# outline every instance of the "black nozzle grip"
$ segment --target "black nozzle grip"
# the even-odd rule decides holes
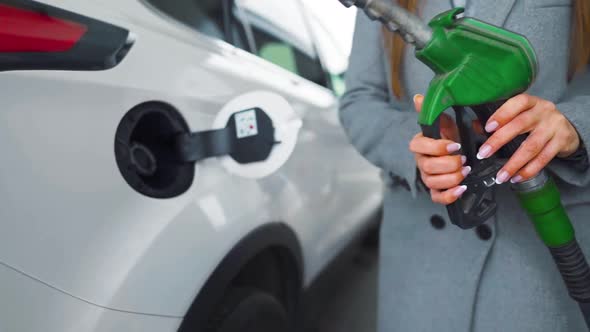
[[[458,226],[463,229],[468,229],[476,226],[471,218],[469,218],[468,212],[464,211],[462,202],[458,199],[457,201],[446,206],[449,217],[452,223]],[[438,118],[432,126],[423,125],[421,126],[422,130],[424,136],[434,139],[441,139],[440,130],[440,121]]]
[[[467,158],[467,164],[473,167],[472,173],[462,182],[469,187],[461,198],[451,204],[447,205],[447,209],[451,222],[463,229],[468,229],[481,225],[495,213],[497,206],[492,193],[494,177],[500,166],[494,159],[498,158],[508,158],[514,154],[526,138],[526,135],[520,135],[500,149],[493,158],[478,160],[476,156],[479,146],[489,134],[485,132],[482,138],[481,133],[476,133],[469,118],[462,116],[466,109],[462,107],[455,107],[457,123],[463,147],[463,152]],[[484,127],[492,115],[504,104],[506,100],[498,100],[500,101],[470,107]],[[440,139],[440,121],[438,118],[431,126],[423,125],[422,130],[425,137]],[[477,139],[478,135],[481,139]]]

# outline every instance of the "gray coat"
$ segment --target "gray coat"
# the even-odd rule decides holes
[[[390,94],[389,66],[383,45],[380,25],[359,14],[357,20],[351,64],[347,77],[348,90],[342,100],[341,121],[353,145],[371,162],[384,170],[387,178],[387,188],[384,204],[384,219],[381,236],[378,327],[380,332],[427,332],[488,332],[492,331],[547,332],[584,331],[585,327],[576,305],[569,297],[551,258],[507,186],[496,188],[496,196],[499,206],[496,216],[476,230],[462,230],[450,224],[444,207],[431,202],[428,193],[417,184],[415,160],[408,150],[408,143],[419,130],[411,101],[413,94],[425,92],[432,75],[430,69],[415,60],[408,49],[402,76],[408,94],[400,102]],[[539,56],[540,74],[530,93],[553,101],[575,126],[586,146],[590,148],[590,75],[583,75],[577,83],[568,85],[566,78],[571,9],[571,0],[471,0],[466,14],[528,36]],[[571,161],[554,160],[550,167],[562,191],[563,200],[577,230],[577,237],[586,253],[590,255],[590,204],[590,172],[577,170]],[[425,2],[421,15],[428,19],[450,7],[450,1],[433,0]]]

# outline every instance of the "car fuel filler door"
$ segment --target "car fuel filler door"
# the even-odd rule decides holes
[[[247,178],[263,178],[273,173],[286,163],[294,149],[302,122],[287,101],[275,93],[260,91],[245,94],[233,99],[218,112],[210,129],[202,131],[191,132],[181,114],[170,105],[159,102],[150,102],[139,105],[125,115],[118,128],[115,141],[115,153],[119,170],[129,185],[140,193],[153,198],[172,198],[180,195],[188,190],[193,182],[196,163],[215,156],[229,174]]]

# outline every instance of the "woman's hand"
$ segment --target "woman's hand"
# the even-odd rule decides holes
[[[431,197],[434,202],[448,205],[454,202],[466,191],[467,187],[459,185],[472,169],[468,166],[463,166],[466,160],[464,156],[456,155],[452,155],[452,153],[459,151],[461,147],[460,143],[455,143],[458,139],[458,134],[456,126],[451,118],[443,114],[441,117],[441,135],[443,139],[437,140],[425,137],[420,133],[415,136],[410,143],[409,149],[415,154],[416,162],[420,172],[422,180],[426,186],[430,189]],[[414,99],[416,110],[420,113],[424,96],[417,95]]]
[[[554,157],[567,157],[574,153],[580,145],[580,139],[576,130],[563,114],[558,110],[554,104],[541,98],[525,94],[521,94],[510,99],[491,116],[485,127],[486,131],[493,134],[481,147],[477,156],[480,160],[490,157],[502,147],[520,134],[531,133],[517,151],[497,174],[496,179],[497,184],[506,182],[510,179],[513,184],[535,177]]]

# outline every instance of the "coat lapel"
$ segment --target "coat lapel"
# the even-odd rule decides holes
[[[476,5],[473,13],[468,13],[472,16],[480,20],[500,27],[504,25],[507,19],[515,4],[516,0],[470,0],[476,2]]]

